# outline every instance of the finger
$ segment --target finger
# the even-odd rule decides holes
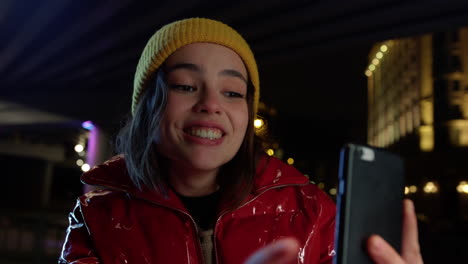
[[[292,262],[296,258],[299,249],[299,245],[297,240],[290,238],[286,238],[270,244],[263,248],[257,251],[250,257],[248,259],[244,264],[280,264]]]
[[[405,263],[398,253],[394,250],[392,246],[385,241],[384,239],[377,235],[372,235],[367,241],[367,246],[368,252],[371,258],[375,263],[380,264],[403,264]]]
[[[418,239],[418,235],[417,220],[414,208],[413,202],[408,199],[404,199],[403,214],[402,239],[402,246],[401,251],[403,259],[408,263],[413,263],[417,264],[419,263],[423,263]]]

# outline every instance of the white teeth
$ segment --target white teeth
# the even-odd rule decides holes
[[[222,134],[222,133],[219,129],[213,128],[192,128],[187,132],[193,136],[210,139],[210,140],[217,139],[221,138]]]

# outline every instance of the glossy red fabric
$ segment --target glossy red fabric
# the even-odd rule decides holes
[[[104,186],[108,189],[87,193],[78,199],[76,206],[69,217],[70,223],[59,263],[135,263],[139,264],[158,263],[202,264],[203,260],[195,223],[175,193],[169,191],[167,200],[156,192],[150,190],[138,191],[127,176],[123,158],[117,157],[83,174],[82,181],[88,184]],[[257,173],[254,190],[240,207],[232,211],[220,210],[214,232],[215,263],[234,264],[241,264],[256,250],[278,239],[285,237],[294,237],[299,240],[300,248],[297,259],[294,263],[332,263],[335,219],[335,206],[332,200],[292,166],[287,165],[277,159],[265,156],[260,163]]]

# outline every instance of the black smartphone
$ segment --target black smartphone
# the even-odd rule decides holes
[[[337,214],[335,236],[335,245],[336,253],[333,264],[356,264],[373,263],[367,253],[366,244],[367,238],[372,234],[379,234],[399,252],[401,245],[402,211],[402,203],[404,196],[404,163],[401,157],[384,149],[356,144],[347,144],[340,150],[339,179],[337,198]]]

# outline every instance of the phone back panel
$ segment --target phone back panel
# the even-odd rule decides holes
[[[404,165],[402,159],[396,155],[381,149],[358,145],[350,144],[342,149],[340,160],[339,187],[337,201],[337,224],[336,243],[337,255],[334,263],[351,263],[355,264],[366,263],[373,263],[367,255],[365,243],[370,234],[379,234],[399,252],[401,240],[402,206],[402,201],[404,194]]]

